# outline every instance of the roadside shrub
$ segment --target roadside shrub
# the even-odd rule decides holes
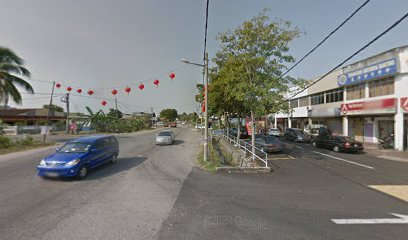
[[[0,148],[7,148],[11,146],[12,144],[12,142],[10,138],[5,136],[0,136]]]
[[[20,143],[22,145],[33,145],[34,143],[33,137],[31,136],[26,136],[25,139],[21,140]]]

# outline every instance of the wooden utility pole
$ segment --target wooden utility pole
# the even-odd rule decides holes
[[[49,123],[50,114],[52,105],[53,105],[53,99],[54,93],[55,81],[53,81],[52,84],[52,90],[51,94],[50,101],[47,114],[46,123],[43,139],[43,143],[46,143],[47,139],[45,138],[47,138],[47,134],[49,133],[48,129]]]

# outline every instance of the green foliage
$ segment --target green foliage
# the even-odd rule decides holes
[[[175,120],[178,116],[177,110],[175,109],[163,109],[160,113],[160,118],[166,120],[171,121],[175,121]]]
[[[10,138],[6,136],[0,136],[0,148],[7,148],[11,146],[12,144],[12,142]]]
[[[30,146],[34,144],[34,141],[32,136],[26,136],[24,139],[18,142],[20,145],[26,146]]]
[[[119,110],[115,110],[117,109],[110,108],[108,113],[107,116],[114,118],[122,119],[121,118],[123,117],[123,113]]]
[[[22,88],[29,93],[35,93],[31,85],[21,77],[25,77],[29,78],[31,75],[28,69],[24,68],[24,60],[22,59],[14,52],[11,49],[0,46],[0,81],[0,100],[4,101],[5,105],[7,105],[10,98],[17,104],[22,104],[22,99],[20,91],[17,87]]]
[[[217,38],[221,48],[216,54],[214,59],[215,65],[210,71],[211,83],[209,87],[209,110],[214,113],[235,112],[248,113],[250,110],[259,115],[270,112],[287,111],[286,105],[278,104],[284,98],[284,94],[288,91],[289,87],[299,84],[299,81],[287,76],[279,78],[286,68],[286,64],[294,61],[294,58],[288,53],[289,49],[288,45],[291,41],[299,36],[300,32],[297,28],[292,28],[290,21],[276,20],[272,20],[266,15],[267,11],[263,11],[252,19],[243,23],[234,30],[219,34]]]
[[[64,112],[64,109],[62,107],[52,104],[50,109],[50,105],[48,104],[46,104],[44,105],[43,106],[44,109],[49,109],[56,112]]]

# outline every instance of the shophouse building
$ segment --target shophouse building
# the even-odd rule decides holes
[[[289,114],[275,113],[275,125],[282,127],[280,128],[295,127],[312,130],[325,125],[335,134],[341,134],[353,137],[357,140],[369,143],[378,143],[379,140],[393,133],[395,148],[402,151],[407,148],[407,132],[408,124],[407,120],[408,106],[408,45],[406,46],[398,47],[346,66],[333,72],[309,88],[289,103],[292,110]],[[312,82],[320,79],[316,78]]]

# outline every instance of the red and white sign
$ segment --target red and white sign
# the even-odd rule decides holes
[[[341,104],[340,110],[342,115],[368,114],[371,113],[386,113],[395,112],[396,100],[395,98],[387,98],[389,99],[384,99],[371,101],[361,102],[355,102],[351,103]],[[408,109],[408,104],[407,106],[407,111]]]
[[[405,97],[400,99],[401,103],[400,102],[401,107],[404,112],[408,112],[408,97]]]
[[[246,119],[246,129],[248,133],[248,135],[250,135],[251,137],[252,133],[252,121],[250,119]]]

